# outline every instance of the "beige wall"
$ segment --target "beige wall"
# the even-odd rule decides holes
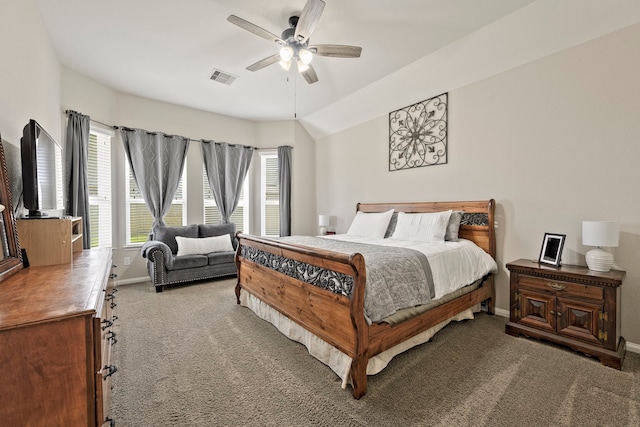
[[[620,246],[614,250],[617,263],[628,273],[622,291],[622,333],[636,351],[640,351],[640,310],[640,231],[640,202],[637,187],[640,182],[640,169],[636,164],[640,156],[640,51],[635,47],[640,37],[640,25],[636,25],[593,41],[503,73],[449,93],[449,164],[388,173],[388,117],[384,116],[317,142],[316,178],[318,211],[338,216],[338,231],[346,231],[354,215],[356,202],[461,200],[495,198],[497,202],[497,256],[500,269],[497,278],[497,305],[505,314],[508,307],[508,273],[504,267],[507,262],[520,258],[538,258],[544,232],[565,233],[567,237],[563,262],[584,264],[584,254],[589,248],[581,245],[581,220],[613,220],[621,223]],[[416,95],[415,102],[437,94]]]
[[[0,130],[3,140],[18,146],[22,135],[22,129],[30,119],[35,119],[55,138],[59,141],[61,125],[60,117],[61,67],[46,32],[34,1],[2,1],[1,12],[3,19],[0,28],[0,51],[2,62],[0,69]],[[29,31],[25,30],[24,23],[29,23]]]

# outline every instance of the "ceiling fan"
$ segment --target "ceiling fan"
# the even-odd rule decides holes
[[[285,29],[280,37],[252,23],[234,15],[230,15],[227,20],[232,23],[267,40],[275,42],[281,45],[280,51],[257,62],[247,67],[248,71],[256,71],[278,62],[288,70],[294,61],[298,70],[309,84],[317,82],[319,78],[311,64],[314,55],[341,58],[360,58],[362,48],[357,46],[326,44],[309,45],[309,38],[316,27],[326,3],[322,0],[308,0],[299,16],[293,16],[289,18],[289,28]]]

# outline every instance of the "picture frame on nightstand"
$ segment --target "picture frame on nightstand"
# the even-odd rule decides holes
[[[557,267],[561,266],[561,258],[566,235],[554,233],[545,233],[540,253],[539,262],[551,265]]]

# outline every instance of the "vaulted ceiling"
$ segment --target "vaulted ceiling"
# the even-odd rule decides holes
[[[301,120],[314,137],[320,137],[365,120],[367,115],[380,114],[377,110],[364,114],[371,107],[367,97],[372,88],[390,86],[389,76],[401,76],[417,64],[429,67],[428,58],[436,58],[446,72],[446,61],[458,51],[472,48],[470,41],[479,36],[478,67],[488,74],[517,65],[528,58],[513,58],[512,50],[505,50],[512,62],[500,60],[506,31],[513,31],[515,43],[521,41],[518,30],[527,31],[540,51],[530,53],[539,56],[640,20],[640,9],[628,1],[614,0],[627,6],[622,10],[608,12],[602,29],[582,28],[586,22],[562,21],[571,9],[577,8],[574,16],[581,17],[580,6],[597,5],[599,0],[572,0],[573,7],[545,0],[325,0],[326,6],[311,39],[312,44],[328,43],[362,46],[362,56],[356,59],[315,57],[312,63],[319,77],[318,83],[307,84],[294,68],[286,71],[276,64],[255,72],[246,70],[247,66],[278,51],[278,45],[250,33],[227,21],[229,14],[237,15],[277,35],[287,28],[289,17],[299,15],[306,0],[265,1],[261,0],[121,0],[98,1],[76,0],[37,0],[46,27],[58,56],[63,64],[117,91],[249,120]],[[214,68],[237,77],[230,86],[209,80]],[[549,40],[557,32],[576,35],[561,38],[559,47],[553,49]],[[377,96],[393,95],[394,89],[386,88]],[[598,10],[589,15],[590,20],[602,15]],[[483,59],[482,53],[486,48],[491,53]],[[403,85],[403,79],[395,78],[396,85]],[[394,102],[409,102],[406,96]],[[458,82],[473,81],[472,76]],[[443,82],[444,90],[453,89]],[[546,15],[555,11],[561,16]],[[483,61],[491,61],[489,68]]]

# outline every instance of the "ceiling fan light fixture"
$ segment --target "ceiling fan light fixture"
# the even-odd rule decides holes
[[[286,71],[288,71],[289,70],[291,65],[291,61],[286,61],[280,60],[279,63],[282,68]]]
[[[293,57],[294,53],[293,49],[289,46],[285,46],[280,49],[280,50],[279,54],[281,59],[286,62],[290,61]]]
[[[298,73],[303,73],[308,70],[309,70],[309,65],[304,63],[303,63],[301,59],[298,59],[297,62]]]
[[[302,48],[298,51],[298,56],[301,62],[305,65],[306,65],[310,64],[313,58],[312,52],[306,49]]]

